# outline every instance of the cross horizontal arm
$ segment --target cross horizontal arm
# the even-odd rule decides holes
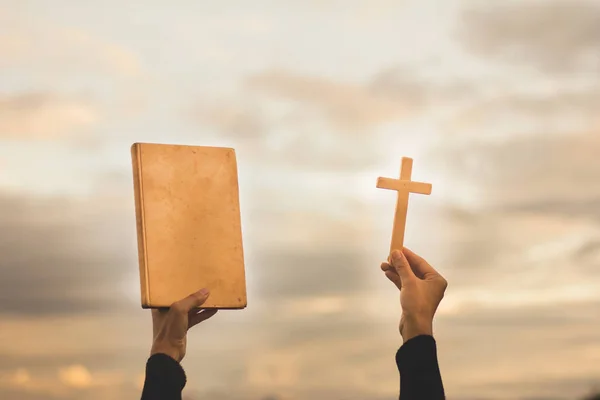
[[[377,183],[377,188],[392,190],[406,190],[412,193],[416,193],[421,194],[430,195],[432,191],[432,185],[428,183],[424,183],[411,181],[407,181],[388,178],[379,177]]]

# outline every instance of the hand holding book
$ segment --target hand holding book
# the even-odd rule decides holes
[[[153,331],[153,343],[151,351],[151,355],[160,353],[168,355],[179,363],[184,357],[186,352],[187,336],[187,331],[191,328],[199,323],[208,319],[217,313],[217,309],[212,309],[198,310],[206,301],[211,293],[206,289],[202,289],[181,300],[176,302],[167,309],[152,309]]]

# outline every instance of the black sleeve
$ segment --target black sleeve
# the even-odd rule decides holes
[[[182,391],[186,383],[186,377],[183,369],[177,361],[165,354],[154,354],[148,360],[146,366],[146,375],[141,400],[182,400]]]
[[[396,362],[400,375],[400,400],[445,400],[445,395],[441,375],[438,363],[436,342],[432,336],[428,335],[421,335],[410,339],[402,345],[396,354]]]

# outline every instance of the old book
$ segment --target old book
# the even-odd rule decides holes
[[[237,164],[234,149],[226,148],[143,143],[134,143],[131,148],[133,168],[142,308],[168,307],[173,303],[205,287],[212,292],[203,308],[239,309],[247,306],[245,272],[242,241]]]

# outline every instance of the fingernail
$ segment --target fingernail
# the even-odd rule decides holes
[[[209,293],[209,289],[205,288],[204,288],[199,291],[199,294],[203,296],[207,296]]]

